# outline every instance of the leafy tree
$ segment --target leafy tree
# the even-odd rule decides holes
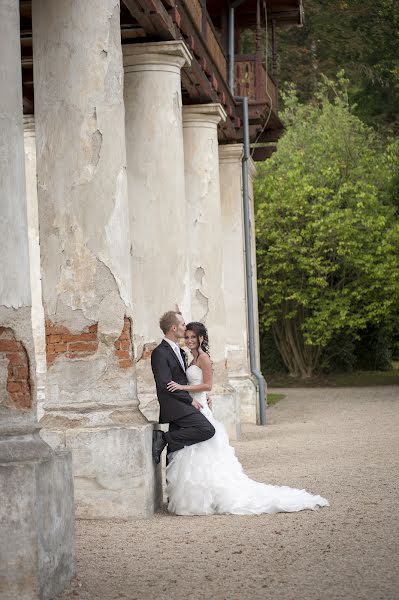
[[[294,28],[279,32],[278,37],[280,73],[280,82],[294,82],[299,90],[300,98],[306,101],[314,95],[320,72],[331,78],[340,69],[344,68],[350,80],[349,95],[352,103],[357,103],[356,113],[367,123],[399,132],[399,2],[395,0],[304,0],[305,24],[303,28]]]
[[[302,105],[293,89],[285,97],[285,113],[283,117],[288,129],[272,158],[260,165],[255,183],[259,306],[262,330],[267,331],[271,327],[276,344],[291,375],[309,377],[318,369],[323,352],[334,336],[344,332],[355,337],[360,330],[387,320],[399,300],[399,226],[395,215],[396,209],[392,196],[393,182],[398,170],[398,146],[393,144],[386,152],[377,135],[351,113],[347,95],[347,82],[341,74],[336,85],[327,79],[318,87],[313,104]]]

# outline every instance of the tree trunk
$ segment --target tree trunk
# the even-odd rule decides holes
[[[306,345],[301,330],[301,320],[298,316],[290,319],[283,319],[274,324],[271,328],[274,340],[284,362],[289,372],[290,376],[304,379],[312,377],[318,366],[321,354],[321,347]]]

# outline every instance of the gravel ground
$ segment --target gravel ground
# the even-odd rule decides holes
[[[275,600],[397,600],[399,596],[398,490],[399,486],[399,387],[341,389],[292,389],[282,390],[288,397],[268,409],[269,427],[245,426],[241,440],[235,444],[237,454],[248,474],[259,481],[305,488],[328,498],[332,507],[298,513],[254,516],[177,517],[162,511],[151,520],[131,522],[106,522],[78,521],[77,526],[77,577],[58,600],[119,599],[150,600],[162,598],[180,600],[253,600],[271,598]]]

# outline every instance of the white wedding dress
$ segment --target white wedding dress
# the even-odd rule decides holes
[[[207,405],[205,392],[189,394],[203,405],[201,411],[216,429],[215,435],[209,440],[192,445],[170,454],[170,461],[166,469],[168,508],[170,512],[180,515],[204,515],[225,513],[246,515],[253,514],[300,511],[329,505],[328,501],[320,496],[311,494],[305,491],[284,486],[274,486],[257,482],[246,476],[231,446],[223,424],[214,419],[211,411]],[[197,385],[203,382],[202,371],[197,365],[191,365],[186,372],[189,385]]]

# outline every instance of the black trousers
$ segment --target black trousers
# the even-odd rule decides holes
[[[185,416],[170,422],[169,427],[169,431],[164,433],[164,438],[168,445],[167,452],[170,453],[181,449],[185,446],[192,445],[210,439],[215,434],[215,430],[213,426],[199,410],[198,412]]]

